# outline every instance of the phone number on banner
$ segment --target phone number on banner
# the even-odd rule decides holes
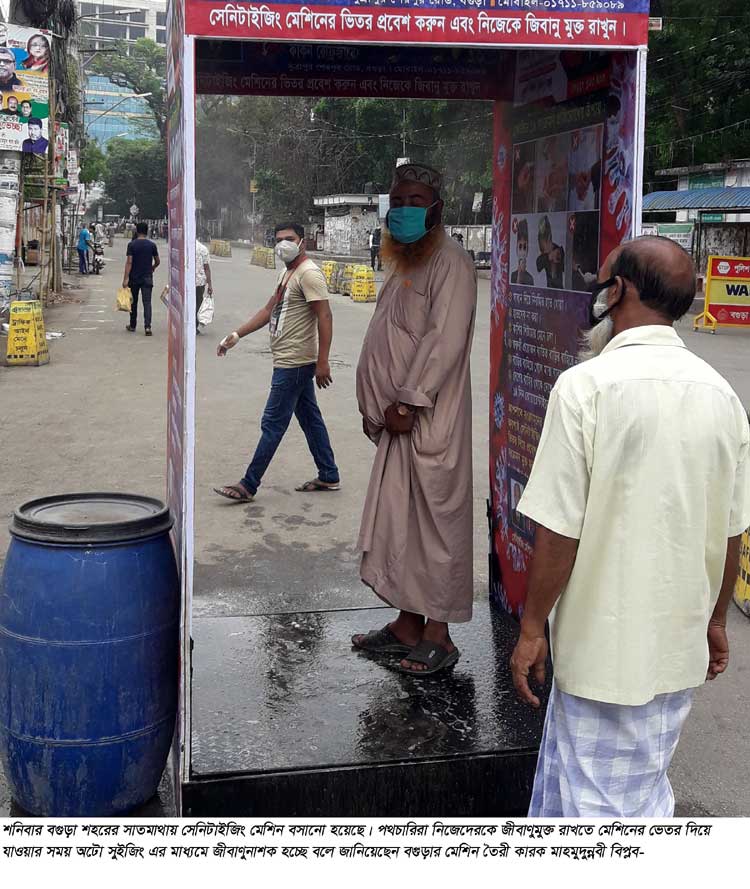
[[[551,14],[488,12],[474,10],[426,12],[409,9],[387,12],[369,7],[305,6],[281,4],[243,4],[212,2],[192,2],[187,7],[186,32],[195,36],[293,40],[326,38],[337,41],[417,42],[454,44],[581,46],[621,47],[645,44],[647,39],[647,17],[636,14]]]

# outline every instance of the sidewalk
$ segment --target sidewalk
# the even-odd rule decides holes
[[[275,273],[249,266],[247,251],[237,250],[234,259],[212,258],[217,318],[198,342],[196,536],[196,618],[226,619],[264,611],[294,611],[375,604],[374,596],[359,584],[354,543],[371,461],[371,446],[361,436],[354,398],[354,375],[363,333],[374,306],[335,296],[334,388],[320,395],[346,483],[337,495],[295,495],[293,486],[311,475],[300,429],[293,427],[275,459],[257,502],[244,506],[227,505],[211,491],[212,484],[236,481],[254,447],[271,371],[267,339],[260,331],[220,361],[216,356],[216,341],[269,298]],[[167,354],[165,309],[157,297],[166,281],[166,244],[157,242],[163,262],[155,275],[153,337],[144,337],[141,318],[137,334],[126,333],[127,314],[114,310],[115,293],[121,282],[126,242],[119,237],[105,255],[108,261],[101,277],[65,276],[81,290],[69,291],[82,301],[54,305],[45,310],[46,329],[64,332],[65,337],[50,341],[51,364],[41,367],[0,367],[0,398],[3,403],[5,464],[0,487],[0,564],[9,542],[7,527],[14,507],[33,497],[73,491],[121,490],[164,498]],[[750,622],[732,605],[728,619],[732,659],[728,674],[699,689],[671,771],[680,816],[750,814],[750,779],[743,764],[750,760],[750,723],[747,706],[747,678],[750,673]],[[486,609],[486,527],[480,517],[487,491],[486,419],[489,379],[488,355],[489,283],[482,280],[473,358],[477,516],[475,544],[476,609]],[[676,327],[688,346],[728,378],[746,405],[750,406],[750,335],[737,331],[721,331],[715,336],[692,332],[688,318]],[[7,793],[0,778],[0,816],[7,814]]]
[[[34,497],[71,491],[116,489],[165,497],[165,428],[167,355],[166,340],[166,312],[158,297],[166,280],[164,242],[158,242],[163,261],[155,276],[153,338],[144,337],[141,316],[138,334],[126,333],[127,314],[115,310],[116,289],[121,285],[126,242],[121,239],[104,253],[108,261],[101,276],[64,275],[65,281],[77,289],[65,287],[65,300],[44,309],[45,329],[64,333],[63,337],[49,341],[50,363],[41,367],[0,367],[0,387],[4,416],[14,421],[6,424],[6,459],[0,503],[0,563],[9,542],[7,526],[15,506]],[[6,349],[7,338],[1,337],[0,348]]]

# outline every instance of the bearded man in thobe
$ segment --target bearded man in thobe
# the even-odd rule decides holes
[[[364,342],[357,371],[357,395],[365,433],[377,447],[363,515],[359,544],[362,551],[361,578],[382,600],[400,611],[396,619],[381,629],[351,637],[355,648],[401,655],[400,670],[421,675],[434,673],[455,663],[460,655],[449,634],[449,624],[471,620],[473,595],[473,519],[470,358],[476,307],[476,273],[469,254],[446,234],[441,223],[440,174],[418,163],[396,167],[381,251],[388,272]]]

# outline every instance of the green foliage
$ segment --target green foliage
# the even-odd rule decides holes
[[[316,195],[363,192],[369,182],[374,193],[387,191],[396,159],[403,155],[432,164],[444,174],[445,220],[455,224],[475,221],[471,209],[474,192],[484,191],[486,201],[477,222],[489,222],[491,203],[492,105],[486,102],[320,98],[202,97],[198,105],[196,166],[197,190],[205,218],[219,218],[246,225],[252,205],[248,187],[251,177],[258,181],[257,208],[265,223],[292,217],[308,222]],[[747,156],[750,127],[750,58],[746,50],[750,34],[750,3],[746,0],[726,0],[708,7],[701,0],[652,0],[650,14],[664,18],[664,31],[649,34],[645,179],[649,190],[676,186],[655,175],[663,167],[714,162]]]
[[[165,142],[156,139],[144,140],[111,139],[107,145],[105,181],[106,192],[116,212],[126,215],[130,206],[134,202],[139,206],[141,218],[162,218],[166,213],[166,157]]]
[[[404,101],[380,99],[335,99],[248,97],[238,98],[213,97],[200,99],[197,116],[196,181],[203,215],[208,218],[228,217],[246,223],[252,204],[248,186],[253,177],[258,182],[257,211],[262,212],[265,226],[279,219],[295,218],[306,223],[313,209],[313,197],[334,193],[361,193],[370,185],[375,194],[388,190],[396,159],[404,155],[433,165],[444,173],[447,221],[473,222],[471,207],[474,192],[491,190],[492,106],[487,102]],[[487,200],[479,222],[489,221],[490,204]]]
[[[161,139],[166,140],[166,49],[148,38],[141,38],[129,47],[121,40],[110,45],[117,51],[96,55],[89,68],[97,73],[108,77],[116,84],[126,86],[135,94],[150,93],[144,100],[152,113],[155,125]]]
[[[703,0],[651,0],[651,15],[664,17],[664,31],[650,34],[648,60],[646,154],[645,178],[649,191],[676,186],[654,176],[658,168],[717,162],[747,156],[748,129],[750,117],[750,58],[747,54],[747,44],[750,37],[750,4],[745,0],[725,0],[707,7]]]
[[[80,181],[86,184],[97,182],[104,181],[106,177],[108,169],[107,157],[95,140],[90,140],[82,149],[80,161]]]

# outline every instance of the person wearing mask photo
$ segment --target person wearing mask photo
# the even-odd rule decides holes
[[[261,436],[252,459],[239,483],[213,488],[216,493],[236,503],[247,503],[254,499],[263,477],[285,434],[293,415],[297,418],[318,471],[317,477],[295,488],[298,492],[337,491],[340,487],[340,478],[328,432],[317,402],[313,381],[323,390],[332,384],[329,356],[332,339],[333,323],[325,277],[317,265],[306,255],[303,226],[295,221],[277,225],[274,233],[276,244],[275,251],[285,267],[278,277],[275,291],[264,307],[222,340],[217,349],[217,355],[223,358],[244,336],[268,327],[273,358],[273,372],[270,392],[261,422]]]
[[[528,249],[528,223],[526,219],[519,219],[517,225],[516,237],[517,239],[517,269],[511,275],[511,283],[525,285],[533,285],[534,281],[533,276],[527,271]]]

